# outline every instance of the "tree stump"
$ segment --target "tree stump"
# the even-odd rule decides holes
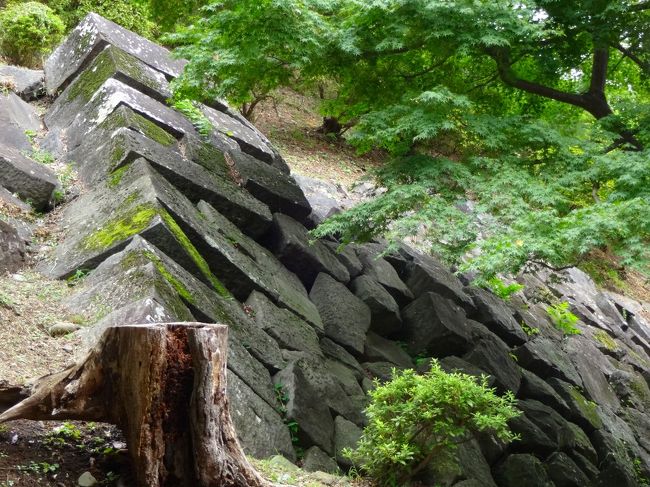
[[[0,423],[14,419],[103,421],[117,424],[124,433],[139,487],[162,487],[260,487],[268,485],[249,464],[238,442],[229,413],[226,389],[227,326],[195,323],[172,323],[168,324],[132,325],[109,328],[81,363],[62,372],[39,379],[31,396],[0,414]]]

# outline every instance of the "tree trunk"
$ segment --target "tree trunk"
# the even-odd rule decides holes
[[[174,323],[149,325],[132,325],[109,328],[81,363],[62,372],[39,379],[32,395],[0,415],[0,423],[14,419],[106,421],[118,425],[125,435],[138,485],[144,487],[218,487],[260,487],[268,485],[248,463],[239,444],[229,415],[226,383],[227,326],[193,323]]]

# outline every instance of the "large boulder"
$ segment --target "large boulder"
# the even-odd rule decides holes
[[[18,149],[0,144],[0,185],[9,191],[16,194],[22,199],[31,203],[35,210],[42,211],[51,207],[55,191],[60,185],[53,171],[43,165],[36,162],[22,154]]]
[[[351,422],[340,416],[336,416],[334,424],[334,449],[337,462],[344,467],[352,467],[352,461],[343,455],[343,451],[346,449],[355,449],[363,431],[358,426]]]
[[[38,116],[34,108],[11,91],[5,95],[0,89],[0,145],[2,145],[23,151],[32,151],[32,146],[31,142],[25,132],[32,132],[34,136],[41,129],[41,124]]]
[[[364,358],[368,361],[379,361],[390,362],[402,368],[409,368],[413,366],[413,362],[411,358],[396,342],[382,338],[382,337],[372,332],[368,332],[366,340],[364,354]]]
[[[466,317],[462,308],[450,300],[431,292],[423,294],[402,311],[404,321],[407,345],[412,355],[424,353],[437,357],[443,357],[449,355],[461,355],[470,350],[473,344],[469,327],[466,322]]]
[[[517,364],[510,355],[508,347],[501,341],[498,338],[481,340],[466,356],[462,357],[467,361],[475,365],[490,374],[495,378],[495,386],[502,392],[511,391],[516,395],[520,387],[521,376]]]
[[[334,422],[327,405],[308,381],[303,371],[294,361],[273,377],[276,387],[281,390],[285,401],[286,418],[297,423],[297,436],[304,446],[317,446],[330,455],[334,453],[333,447],[334,431]]]
[[[186,61],[173,59],[168,50],[94,13],[90,13],[84,19],[69,35],[63,43],[50,55],[45,64],[46,87],[49,94],[54,94],[69,84],[72,79],[99,54],[106,45],[112,45],[126,52],[170,78],[174,78],[181,74]]]
[[[515,350],[519,365],[533,372],[540,377],[544,379],[551,377],[556,377],[569,382],[579,387],[582,387],[582,381],[573,364],[565,353],[561,345],[546,338],[538,337],[528,342]]]
[[[357,247],[357,254],[363,265],[363,270],[364,274],[372,278],[388,290],[397,303],[403,306],[409,303],[414,297],[412,292],[400,278],[397,272],[392,266],[375,251],[370,247]]]
[[[15,272],[22,267],[25,261],[25,245],[15,228],[4,221],[0,220],[0,275],[7,272],[11,273]]]
[[[319,338],[314,328],[286,309],[279,308],[270,301],[264,294],[254,291],[247,300],[246,304],[253,318],[260,328],[266,331],[278,344],[283,349],[301,351],[309,353],[315,356],[321,356],[322,354],[319,344]]]
[[[272,212],[285,214],[303,223],[311,212],[311,208],[302,191],[293,178],[272,166],[246,154],[242,153],[233,158],[235,168],[241,178],[244,188],[259,200],[268,205]]]
[[[540,460],[534,456],[529,454],[513,454],[506,457],[505,461],[495,469],[495,477],[500,487],[553,487],[554,485],[550,479]]]
[[[279,453],[292,460],[296,458],[288,428],[276,410],[262,400],[244,383],[235,374],[228,377],[227,386],[228,396],[230,400],[230,414],[237,432],[237,436],[247,454],[260,458],[266,458]]]
[[[355,295],[367,304],[371,312],[371,329],[378,334],[385,337],[389,337],[399,331],[402,326],[402,322],[399,307],[394,299],[387,290],[371,277],[364,274],[353,280],[350,286]]]
[[[2,65],[0,68],[0,83],[4,82],[10,86],[12,91],[26,101],[31,101],[41,97],[45,94],[44,79],[44,72],[41,70],[35,70],[22,67],[7,65]]]
[[[514,311],[508,307],[504,301],[488,291],[481,289],[472,287],[468,287],[464,290],[472,299],[476,307],[476,313],[471,317],[487,326],[493,332],[503,340],[510,346],[515,346],[523,344],[527,341],[527,337],[519,324],[514,317]]]
[[[311,300],[315,303],[323,322],[325,335],[354,353],[363,354],[366,340],[366,334],[371,324],[371,312],[367,305],[353,294],[342,284],[327,274],[319,273],[309,294]]]
[[[405,273],[407,285],[413,293],[416,298],[426,293],[433,292],[453,301],[459,305],[467,312],[472,313],[474,310],[474,305],[472,299],[464,292],[462,283],[445,267],[432,257],[424,256],[419,256],[408,263]]]
[[[557,452],[550,457],[545,464],[545,467],[549,476],[554,483],[556,487],[587,487],[592,485],[589,479],[569,456],[562,452]]]
[[[289,216],[277,213],[273,217],[273,225],[270,240],[270,247],[273,252],[285,266],[299,277],[309,290],[320,272],[329,274],[339,281],[345,283],[349,282],[349,274],[346,268],[340,262],[332,251],[320,241],[313,242],[306,228]]]

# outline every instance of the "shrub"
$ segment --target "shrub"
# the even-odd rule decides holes
[[[47,6],[37,2],[13,3],[0,12],[0,51],[13,63],[29,66],[37,66],[41,64],[43,58],[62,38],[65,28],[63,21]]]
[[[508,442],[516,438],[507,425],[508,421],[521,413],[515,408],[515,397],[510,391],[501,397],[488,387],[486,377],[480,379],[461,373],[445,373],[434,359],[429,372],[421,376],[411,369],[400,372],[393,371],[393,379],[370,392],[371,401],[365,411],[369,421],[355,450],[346,450],[345,454],[357,465],[381,485],[388,486],[402,486],[429,465],[439,467],[450,463],[457,445],[470,440],[475,432],[484,431],[492,433],[502,440]]]
[[[547,308],[547,312],[555,327],[566,335],[573,335],[580,334],[581,330],[575,326],[580,319],[569,310],[569,304],[567,301],[552,305]]]
[[[67,29],[72,29],[90,12],[94,12],[124,27],[145,37],[152,38],[157,34],[155,25],[151,20],[151,14],[148,2],[135,2],[131,0],[50,0],[45,2],[58,13],[64,21]]]

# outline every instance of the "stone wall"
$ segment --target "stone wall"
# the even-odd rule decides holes
[[[201,136],[187,118],[167,104],[170,82],[184,66],[161,48],[91,13],[46,62],[46,90],[57,98],[45,116],[48,133],[43,145],[74,165],[87,189],[65,209],[62,225],[68,230],[41,271],[57,278],[86,275],[67,304],[73,311],[92,317],[89,341],[109,325],[196,320],[230,325],[228,389],[234,421],[247,452],[260,458],[279,453],[294,461],[299,455],[306,469],[326,469],[349,466],[339,451],[354,444],[366,420],[362,412],[373,378],[389,379],[392,368],[425,367],[429,357],[438,358],[445,369],[488,375],[497,391],[514,391],[524,414],[511,425],[522,439],[506,447],[485,436],[464,445],[459,450],[460,473],[445,480],[446,485],[481,486],[636,486],[650,471],[650,363],[649,326],[640,303],[600,292],[584,274],[573,268],[552,279],[542,271],[522,277],[526,289],[508,304],[485,290],[468,287],[436,260],[405,247],[384,257],[382,243],[347,247],[338,254],[336,241],[310,241],[307,228],[313,226],[310,204],[280,155],[252,125],[220,101],[199,108],[215,128],[209,136]],[[567,300],[580,319],[580,334],[566,337],[551,324],[546,307]]]

